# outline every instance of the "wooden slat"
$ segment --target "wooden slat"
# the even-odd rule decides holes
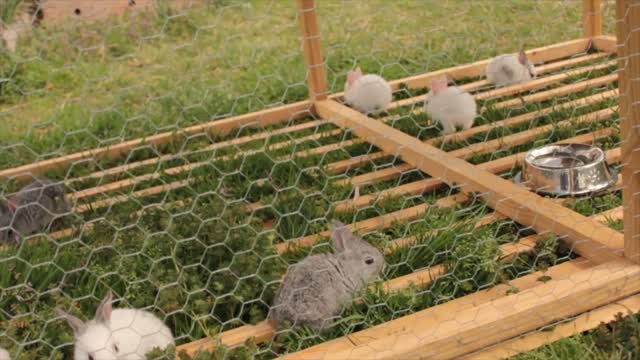
[[[469,129],[427,140],[424,142],[432,144],[463,141],[476,135],[481,133],[490,131],[494,128],[508,126],[513,126],[562,109],[568,108],[572,108],[594,104],[604,100],[616,97],[618,93],[617,89],[614,89],[575,100],[566,103],[554,104],[550,107],[487,124],[475,126]],[[327,169],[334,173],[344,172],[357,166],[386,156],[384,152],[380,151],[355,157],[348,159],[332,163],[327,165]]]
[[[608,119],[616,113],[616,109],[608,108],[602,110],[580,116],[573,119],[565,120],[552,124],[542,126],[503,137],[488,141],[473,144],[447,153],[452,157],[466,159],[476,155],[485,154],[489,152],[522,144],[533,140],[542,134],[549,132],[558,127],[568,126],[579,123],[590,123]],[[415,168],[410,164],[406,163],[404,164],[396,165],[382,170],[378,170],[342,180],[336,183],[343,185],[350,183],[356,186],[363,186],[382,181],[392,179]],[[431,145],[425,142],[426,145]]]
[[[465,356],[463,356],[459,359],[468,360],[501,359],[510,357],[524,352],[533,350],[539,347],[556,341],[571,336],[594,329],[603,323],[608,323],[615,320],[617,315],[620,313],[624,314],[640,312],[640,293],[592,310],[571,319],[567,319],[551,326],[549,330],[536,331]]]
[[[563,86],[558,88],[552,89],[547,92],[528,95],[520,98],[516,98],[508,100],[492,105],[492,109],[500,109],[508,107],[513,107],[530,103],[534,103],[544,101],[549,99],[549,97],[558,97],[585,90],[590,88],[594,88],[609,84],[617,80],[617,74],[612,74],[576,83]]]
[[[464,193],[477,192],[494,210],[507,215],[517,222],[531,227],[539,232],[552,232],[562,237],[566,236],[568,242],[574,246],[578,253],[597,263],[620,259],[613,251],[597,243],[596,239],[616,239],[622,235],[600,223],[590,221],[583,216],[564,207],[530,192],[510,182],[490,173],[478,171],[476,167],[441,150],[421,142],[417,139],[365,116],[334,101],[329,100],[316,103],[316,109],[323,118],[330,120],[342,128],[351,130],[358,136],[377,146],[387,153],[399,155],[403,160],[435,178],[440,178],[448,184],[456,186]]]
[[[422,216],[430,206],[429,204],[422,204],[396,211],[388,214],[360,221],[356,223],[349,225],[352,231],[367,232],[377,229],[381,229],[386,228],[392,225],[394,221],[408,221],[416,218]],[[276,250],[280,255],[298,247],[310,247],[322,239],[330,236],[330,229],[319,233],[296,239],[292,239],[288,241],[276,244]]]
[[[620,117],[622,164],[621,173],[625,186],[623,190],[624,222],[625,256],[635,262],[640,263],[640,157],[638,153],[640,149],[640,84],[637,80],[640,76],[640,9],[636,1],[626,0],[619,0],[616,5],[617,25],[617,38],[619,42],[619,61],[620,77],[619,82],[620,104]]]
[[[132,186],[142,181],[147,181],[159,177],[161,174],[149,174],[101,186],[83,190],[71,197],[74,198],[82,198],[86,196],[90,196],[107,191],[117,190],[125,187]],[[468,130],[460,134],[454,134],[429,140],[429,144],[441,140],[445,140],[453,138],[458,139],[472,136],[480,132],[485,127],[489,129],[493,127],[507,124],[517,124],[530,118],[533,114],[529,115],[525,114],[514,119],[509,119],[484,126],[476,127]],[[259,139],[263,139],[268,136],[269,132],[264,132],[259,134],[210,145],[201,150],[208,151]],[[85,177],[72,180],[75,181],[86,178],[91,178],[100,177],[107,173],[111,174],[131,169],[138,166],[153,164],[157,162],[153,159],[149,160],[144,160],[136,164],[125,165],[117,168],[98,172]],[[362,143],[362,139],[355,139],[346,141],[342,143],[324,146],[313,150],[309,150],[307,155],[311,155],[331,151],[358,143]],[[314,121],[302,124],[274,131],[273,134],[277,134],[306,129],[326,123],[325,121]],[[189,171],[204,164],[205,163],[196,163],[188,165],[181,166],[165,170],[165,173],[175,175],[181,172]],[[594,99],[599,99],[598,95],[591,97],[577,100],[567,104],[563,104],[562,107],[575,106],[583,103],[587,103]],[[588,58],[593,55],[601,56],[601,54],[593,54],[581,58],[567,60],[572,61],[584,58]],[[165,155],[164,158],[167,159],[179,157],[179,155]],[[538,113],[543,114],[549,112],[554,109],[550,108]],[[372,158],[382,157],[383,152],[378,155]],[[611,94],[604,94],[601,96],[606,97]],[[275,146],[273,149],[280,148]]]
[[[394,90],[399,88],[400,84],[404,84],[410,88],[420,88],[429,86],[432,80],[438,77],[445,75],[452,79],[461,79],[467,77],[477,77],[483,75],[488,62],[492,59],[487,59],[468,64],[462,65],[451,68],[443,69],[419,75],[397,80],[390,81],[390,84]],[[564,58],[587,51],[590,44],[588,39],[579,39],[566,42],[529,50],[527,54],[530,60],[535,63],[551,61]],[[336,93],[336,97],[342,95]]]
[[[255,325],[246,325],[229,331],[223,332],[218,336],[219,343],[232,348],[243,345],[248,338],[255,338],[256,343],[267,341],[275,334],[275,330],[267,322],[262,322]],[[440,264],[418,270],[409,274],[385,281],[382,286],[388,292],[397,292],[412,286],[424,287],[446,273],[446,267]],[[505,294],[509,290],[515,287],[521,290],[535,286],[537,279],[542,275],[541,271],[536,273],[513,280],[507,284],[500,284],[484,292],[483,300],[487,301],[486,294],[490,294],[491,299],[495,299],[497,294]],[[519,239],[517,242],[500,245],[500,251],[502,259],[511,259],[519,253],[531,251],[541,236],[536,234]],[[584,259],[575,259],[569,262],[553,267],[543,274],[554,278],[569,274],[578,269],[586,269],[592,265]],[[214,349],[217,342],[210,338],[206,338],[183,345],[178,349],[184,349],[188,354],[192,355],[200,349],[210,351]],[[467,199],[466,195],[462,193],[438,200],[438,207],[450,207]],[[402,246],[409,246],[415,242],[415,237],[394,240],[385,250],[385,254],[390,254],[392,250]],[[486,216],[474,226],[477,228],[506,217],[493,213]],[[610,216],[616,216],[622,208],[617,208],[590,217],[597,220]],[[473,305],[481,303],[478,298],[482,292],[467,296],[466,305]],[[612,245],[622,249],[623,243]],[[476,300],[468,301],[469,297]]]
[[[211,160],[208,161],[196,162],[189,164],[177,166],[159,172],[155,172],[134,177],[94,187],[88,188],[67,195],[70,199],[75,200],[126,188],[134,186],[143,182],[157,179],[165,175],[169,175],[174,176],[197,169],[197,168],[211,164]],[[223,161],[230,160],[239,156],[248,156],[266,151],[272,151],[296,145],[330,136],[335,136],[343,132],[341,129],[338,129],[325,132],[317,133],[287,141],[274,144],[265,149],[259,149],[242,152],[238,154],[228,155],[212,159],[214,161]],[[312,150],[299,151],[295,155],[301,156],[313,154]],[[330,147],[336,148],[342,145],[331,144],[333,145],[321,147],[321,151],[327,151]]]
[[[565,278],[555,279],[526,290],[472,307],[460,310],[446,304],[432,308],[364,330],[349,336],[348,345],[342,338],[324,343],[300,352],[281,357],[281,359],[400,359],[451,359],[513,337],[560,319],[575,315],[632,295],[640,291],[640,282],[633,280],[640,275],[640,267],[620,259],[573,273]]]
[[[537,89],[563,81],[567,80],[571,77],[587,74],[591,72],[602,70],[616,64],[616,60],[612,60],[600,64],[592,65],[572,70],[555,75],[532,80],[522,84],[513,85],[485,92],[475,95],[476,100],[481,100],[501,97],[513,95],[524,91]]]
[[[297,0],[298,14],[299,23],[302,36],[305,63],[307,70],[307,80],[310,99],[314,101],[326,99],[328,94],[326,76],[320,43],[320,33],[316,13],[316,7],[315,0]]]
[[[112,176],[127,172],[140,167],[154,165],[166,161],[183,158],[189,155],[199,154],[232,146],[237,146],[260,140],[264,140],[277,135],[288,134],[294,132],[320,127],[328,122],[325,120],[312,120],[304,123],[270,131],[266,131],[233,139],[215,143],[194,151],[187,151],[174,154],[168,154],[152,158],[129,163],[111,168],[94,172],[87,175],[71,179],[65,180],[65,184],[69,186],[75,183],[91,179],[99,179],[108,176]]]
[[[180,137],[201,133],[207,133],[220,136],[227,134],[241,127],[246,126],[264,127],[312,115],[312,105],[308,100],[291,104],[238,116],[213,121],[203,124],[196,125],[176,131],[166,132],[148,137],[131,140],[113,145],[75,153],[68,155],[4,170],[0,170],[0,178],[30,179],[34,175],[39,175],[48,170],[66,167],[71,164],[88,158],[103,159],[111,159],[119,157],[137,147],[141,147],[148,144],[159,146]]]
[[[64,167],[81,160],[89,158],[116,158],[135,148],[146,144],[161,145],[181,136],[202,133],[208,133],[218,135],[224,135],[243,126],[250,126],[263,127],[312,115],[314,114],[311,101],[303,101],[295,103],[274,108],[214,121],[203,124],[195,125],[179,131],[170,131],[148,137],[131,140],[113,145],[79,152],[10,169],[0,170],[0,178],[9,178],[28,179],[33,175],[38,175],[49,169]],[[469,64],[396,80],[389,83],[396,90],[401,83],[406,83],[412,88],[426,87],[433,78],[446,74],[451,75],[456,79],[481,76],[490,58],[473,64]],[[589,41],[585,39],[578,39],[527,51],[528,55],[533,62],[551,61],[567,57],[584,52],[589,48]],[[343,94],[341,93],[331,95],[331,98],[338,98]]]
[[[275,335],[275,329],[269,324],[263,321],[255,325],[246,325],[218,334],[217,339],[207,338],[182,345],[177,348],[178,352],[184,350],[187,354],[192,355],[199,351],[212,351],[218,343],[232,348],[243,345],[248,338],[254,338],[256,343],[267,341]],[[506,295],[508,290],[514,287],[523,290],[540,284],[537,280],[544,273],[536,272],[513,280],[506,284],[499,284],[488,290],[481,291],[461,298],[456,299],[450,302],[464,308],[469,308],[485,301],[496,299]],[[440,264],[429,268],[423,269],[407,275],[386,281],[382,286],[386,291],[393,292],[405,289],[412,285],[421,287],[426,286],[436,279],[444,274],[446,269]],[[554,278],[567,276],[574,271],[588,268],[593,265],[585,260],[580,258],[549,268],[545,274]],[[503,245],[504,251],[509,251],[513,248]],[[525,252],[531,250],[530,246],[523,248]]]
[[[601,4],[601,0],[583,0],[583,36],[586,38],[590,38],[596,36],[602,35],[602,23]]]
[[[593,216],[592,218],[598,221],[605,222],[605,224],[609,220],[617,221],[623,219],[623,206],[619,206],[619,207],[614,208]]]
[[[581,56],[547,64],[536,67],[536,69],[538,76],[567,67],[581,63],[591,61],[608,56],[610,55],[606,53],[597,53]],[[393,102],[388,106],[388,109],[392,109],[425,101],[426,94],[413,97]],[[460,86],[464,91],[471,92],[485,88],[493,87],[493,85],[486,80],[480,80],[474,82],[461,85]],[[516,87],[519,85],[510,85]]]
[[[387,196],[414,195],[424,194],[446,184],[439,179],[430,178],[401,185],[390,189],[386,189],[380,192],[361,196],[357,199],[343,201],[336,204],[335,211],[342,212],[354,207],[360,207],[371,203],[375,201],[380,201]],[[519,153],[476,165],[479,169],[496,174],[512,169],[516,164],[524,159],[526,152]],[[608,128],[562,140],[555,143],[565,143],[569,142],[580,143],[590,143],[595,139],[611,135],[615,133],[615,129]],[[611,153],[610,159],[615,160],[613,153]]]
[[[617,51],[617,41],[615,36],[605,35],[592,38],[593,47],[598,50],[603,52],[615,54]]]

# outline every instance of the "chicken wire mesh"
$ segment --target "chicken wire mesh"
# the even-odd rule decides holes
[[[273,358],[317,346],[341,352],[343,340],[366,349],[375,327],[448,303],[485,300],[517,294],[589,266],[571,244],[537,223],[514,220],[518,213],[495,212],[486,192],[468,189],[468,183],[451,180],[450,172],[404,163],[403,147],[384,152],[376,135],[363,140],[359,125],[348,131],[336,125],[339,115],[306,102],[309,73],[305,66],[298,8],[288,1],[156,1],[147,8],[133,1],[123,15],[103,18],[101,5],[85,3],[60,20],[52,19],[51,2],[0,0],[5,47],[0,50],[0,162],[2,185],[0,279],[0,343],[15,359],[86,359],[143,357],[146,341],[170,331],[175,341],[157,340],[170,348],[147,355],[151,358],[173,358],[176,351],[193,358]],[[614,172],[619,174],[621,140],[617,107],[617,58],[612,52],[583,41],[583,1],[528,2],[321,1],[316,5],[329,94],[345,91],[345,82],[358,83],[356,68],[392,82],[391,104],[373,108],[372,118],[407,137],[385,134],[394,141],[415,139],[509,181],[522,176],[522,156],[531,149],[559,142],[590,143],[602,149]],[[483,64],[470,72],[445,71],[448,82],[436,89],[424,74],[523,50],[535,68],[535,78],[498,87],[486,81]],[[565,197],[546,195],[546,199],[622,232],[622,181],[597,194]],[[469,93],[478,114],[454,134],[442,135],[449,114],[467,105],[425,108],[428,90],[451,91],[456,86]],[[138,321],[143,313],[116,312],[125,308],[149,311],[158,319],[108,338],[93,333],[97,324]],[[602,2],[603,33],[615,34],[615,2]],[[278,329],[265,320],[276,301],[287,310],[275,316],[285,324]],[[358,109],[359,94],[347,93],[329,97]],[[247,118],[226,118],[283,105],[289,107]],[[37,26],[14,32],[23,19],[35,19]],[[51,163],[45,161],[97,148],[103,149]],[[303,321],[324,311],[330,313],[320,323]],[[434,329],[450,324],[432,317],[426,323]],[[553,349],[523,356],[552,357]],[[621,356],[631,356],[635,348],[626,343]],[[349,224],[361,241],[337,223]],[[457,325],[480,323],[480,315]],[[277,289],[300,281],[290,292]],[[18,33],[14,50],[9,34]],[[96,317],[96,324],[81,324]]]

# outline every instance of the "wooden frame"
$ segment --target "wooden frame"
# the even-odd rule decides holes
[[[619,23],[617,39],[627,39],[616,45],[616,38],[602,35],[600,0],[583,0],[583,38],[527,51],[533,62],[561,60],[541,67],[541,74],[603,57],[617,51],[620,76],[609,75],[576,84],[565,85],[496,104],[500,109],[541,101],[619,80],[620,91],[613,90],[487,125],[479,126],[457,134],[423,142],[386,124],[394,119],[374,120],[336,102],[343,94],[329,94],[320,41],[320,34],[314,0],[296,0],[309,90],[309,100],[194,126],[174,132],[169,132],[0,171],[0,177],[21,179],[80,161],[96,158],[117,158],[140,146],[160,146],[178,137],[202,134],[225,135],[244,127],[264,127],[310,116],[320,116],[320,120],[288,127],[273,133],[284,134],[331,122],[340,128],[327,132],[336,137],[348,130],[358,138],[312,149],[317,153],[361,142],[377,146],[382,151],[334,164],[329,167],[334,174],[377,157],[395,156],[406,162],[394,169],[347,180],[358,185],[383,180],[407,170],[417,169],[433,177],[338,204],[335,210],[345,210],[352,206],[365,206],[389,194],[419,194],[446,184],[462,192],[442,198],[434,205],[422,204],[353,224],[359,231],[373,231],[396,220],[407,221],[423,214],[430,206],[452,207],[475,195],[480,197],[495,211],[482,218],[477,227],[503,219],[510,219],[533,228],[539,233],[501,247],[501,254],[508,256],[530,250],[536,239],[548,233],[560,236],[573,246],[581,258],[550,268],[553,279],[543,285],[537,280],[541,274],[532,274],[512,280],[523,291],[511,295],[503,284],[283,357],[288,359],[411,358],[477,358],[517,353],[598,325],[588,314],[598,314],[596,319],[609,319],[619,308],[615,301],[639,310],[640,274],[640,239],[639,163],[633,153],[638,146],[637,130],[640,120],[637,109],[640,87],[628,80],[640,76],[640,59],[632,55],[640,52],[640,34],[631,30],[631,23],[640,27],[640,9],[630,7],[630,0],[618,0],[618,15],[626,21]],[[499,126],[513,126],[559,109],[591,104],[605,97],[614,97],[620,95],[621,130],[626,137],[621,150],[606,152],[610,161],[621,161],[624,206],[590,218],[574,213],[557,201],[532,194],[495,174],[513,167],[523,157],[522,153],[474,166],[463,159],[475,153],[523,143],[552,128],[545,126],[449,152],[434,147],[435,142],[465,139]],[[481,76],[489,59],[391,81],[394,90],[404,83],[411,88],[425,87],[436,77],[445,75],[453,79]],[[525,84],[474,94],[479,99],[510,95],[559,83],[570,76],[606,68],[616,61],[610,61],[540,78]],[[273,337],[273,329],[265,323],[245,326],[220,334],[219,341],[224,345],[239,346],[251,335],[259,342]],[[411,285],[425,285],[444,273],[445,266],[436,265],[387,282],[383,286],[389,291],[397,291]],[[88,198],[106,191],[116,191],[160,176],[152,173],[80,191],[73,198]],[[170,154],[97,172],[85,177],[94,179],[119,174],[140,166],[153,165],[176,157]],[[326,232],[275,245],[279,254],[295,246],[313,246]],[[133,195],[146,196],[189,185],[192,178],[136,191]],[[129,196],[122,195],[75,207],[78,212],[129,200]],[[559,332],[541,334],[535,329],[574,316],[575,326],[563,326]],[[269,133],[261,133],[210,145],[214,149],[267,138]],[[203,339],[177,347],[192,354],[201,349],[211,349],[216,343],[211,339]],[[594,122],[612,116],[615,110],[608,108],[578,117],[577,121]],[[601,223],[606,216],[624,219],[626,230],[624,236]],[[588,143],[596,136],[611,135],[611,128],[568,139]],[[171,175],[193,170],[199,162],[164,170]],[[469,92],[488,86],[485,79],[463,85]],[[412,243],[416,239],[405,238],[394,241],[387,251]],[[396,102],[393,106],[407,106],[421,101],[421,96]],[[564,59],[585,52],[591,48],[604,52]],[[257,211],[263,204],[247,204],[248,211]],[[71,231],[65,230],[51,238],[68,236]],[[318,139],[324,134],[312,134],[307,139]],[[300,139],[274,146],[284,146],[306,139]]]
[[[621,72],[619,83],[620,93],[620,111],[621,119],[620,124],[622,136],[622,157],[623,161],[622,176],[626,185],[623,190],[623,199],[625,211],[625,256],[639,264],[640,262],[640,157],[637,153],[640,149],[640,138],[639,134],[640,120],[640,87],[636,80],[640,75],[640,35],[637,31],[640,27],[640,9],[635,1],[623,0],[618,0],[616,10],[618,20],[617,25],[617,33],[619,53],[619,68]]]

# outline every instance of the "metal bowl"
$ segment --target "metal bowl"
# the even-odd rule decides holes
[[[536,192],[543,194],[559,196],[572,196],[581,195],[603,191],[616,183],[618,175],[607,166],[604,152],[599,148],[581,144],[561,144],[557,145],[549,145],[529,151],[526,155],[522,172],[516,176],[516,182],[527,187]]]

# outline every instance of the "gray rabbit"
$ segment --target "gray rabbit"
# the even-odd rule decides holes
[[[69,202],[65,197],[65,189],[63,185],[59,183],[55,183],[48,179],[41,178],[35,180],[18,192],[15,196],[4,203],[0,204],[0,243],[8,243],[12,242],[19,243],[22,237],[41,231],[47,230],[53,221],[57,218],[71,211],[71,206]]]
[[[295,326],[308,326],[316,331],[322,331],[329,323],[356,294],[379,275],[384,265],[384,258],[381,252],[367,242],[353,234],[348,227],[338,221],[334,221],[331,235],[336,253],[313,255],[290,267],[275,297],[274,304],[270,312],[270,321],[274,322],[276,326],[281,326],[284,321],[289,321]]]

